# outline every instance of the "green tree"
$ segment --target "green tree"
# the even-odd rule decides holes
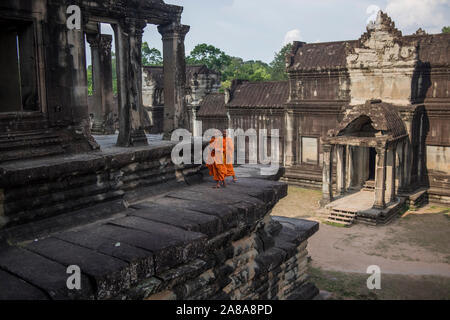
[[[214,70],[218,72],[223,72],[226,67],[231,63],[232,58],[221,50],[211,45],[205,44],[204,43],[198,45],[191,51],[189,56],[186,59],[187,64],[192,65],[202,64],[207,66],[210,69]]]
[[[112,52],[112,71],[113,91],[113,95],[117,95],[117,80],[116,63],[116,59],[115,54],[116,53]],[[88,91],[88,95],[91,96],[93,95],[93,82],[92,65],[89,65],[87,69],[87,73]]]
[[[162,66],[163,64],[163,60],[161,52],[158,49],[154,48],[150,48],[147,42],[143,42],[142,47],[142,65],[145,66]]]
[[[116,57],[114,52],[112,52],[112,72],[113,90],[113,94],[116,95],[117,95],[118,92],[117,87],[117,72]]]
[[[223,77],[222,77],[224,81],[229,80],[237,79],[253,81],[266,81],[271,80],[270,73],[270,69],[269,65],[261,61],[244,61],[240,58],[233,57],[230,64],[226,67],[223,73]]]
[[[87,69],[87,73],[88,91],[88,95],[91,96],[93,95],[93,82],[92,77],[93,79],[92,70],[92,65],[89,65]]]
[[[450,26],[444,26],[442,29],[442,33],[450,33]]]
[[[274,60],[270,63],[271,73],[271,78],[275,81],[286,80],[288,79],[288,75],[286,71],[286,55],[292,48],[292,44],[286,44],[280,51],[276,53],[275,54]]]

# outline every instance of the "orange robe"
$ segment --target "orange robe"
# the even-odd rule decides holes
[[[210,142],[210,146],[213,150],[208,157],[208,161],[207,166],[208,167],[210,176],[214,176],[213,177],[215,181],[224,181],[227,175],[227,168],[225,164],[225,155],[223,152],[223,146],[222,139],[216,139],[213,137]],[[219,158],[222,157],[222,159]]]
[[[235,173],[233,165],[234,159],[234,146],[233,139],[232,139],[228,137],[222,141],[224,141],[224,143],[223,148],[225,157],[225,161],[224,161],[226,169],[226,177],[234,177]]]

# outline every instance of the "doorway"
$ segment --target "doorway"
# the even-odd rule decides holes
[[[377,154],[375,148],[369,148],[369,181],[373,181],[375,180],[376,164],[376,160]]]

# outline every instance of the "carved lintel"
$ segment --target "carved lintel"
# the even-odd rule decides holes
[[[161,35],[162,35],[163,39],[173,38],[174,37],[178,37],[184,39],[184,38],[189,31],[190,30],[190,26],[180,24],[172,23],[171,24],[163,25],[158,26],[158,30]]]

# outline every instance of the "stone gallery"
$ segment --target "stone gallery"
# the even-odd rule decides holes
[[[356,221],[372,224],[385,224],[407,205],[414,208],[428,201],[448,205],[450,200],[450,34],[427,34],[420,29],[413,35],[403,36],[389,17],[380,11],[375,22],[368,25],[367,30],[358,40],[309,44],[294,41],[291,53],[285,58],[289,82],[267,83],[251,83],[244,81],[235,81],[226,93],[207,96],[202,103],[197,117],[203,121],[203,129],[211,127],[241,129],[280,129],[280,152],[285,170],[283,180],[293,185],[324,190],[322,204],[329,209],[329,221],[349,225]]]
[[[152,140],[145,130],[159,124],[166,138],[177,128],[195,129],[199,100],[206,93],[217,94],[217,75],[201,67],[186,69],[184,39],[189,27],[181,23],[182,7],[166,4],[161,0],[96,1],[92,0],[42,0],[30,1],[4,0],[0,3],[1,44],[0,59],[0,273],[0,299],[312,299],[319,291],[310,281],[306,273],[308,262],[307,241],[318,229],[318,223],[271,216],[271,211],[278,201],[287,195],[287,184],[259,177],[242,179],[225,194],[217,193],[204,177],[207,173],[202,165],[175,165],[170,156],[175,143],[167,140]],[[141,48],[143,32],[147,24],[157,25],[162,38],[164,66],[157,74],[142,69]],[[109,23],[114,31],[118,93],[116,107],[112,93],[111,66],[111,37],[100,33],[99,23]],[[93,66],[93,95],[89,107],[87,79],[85,39],[89,44]],[[158,120],[156,107],[160,107],[163,98],[164,106]],[[78,22],[68,27],[69,16]]]

